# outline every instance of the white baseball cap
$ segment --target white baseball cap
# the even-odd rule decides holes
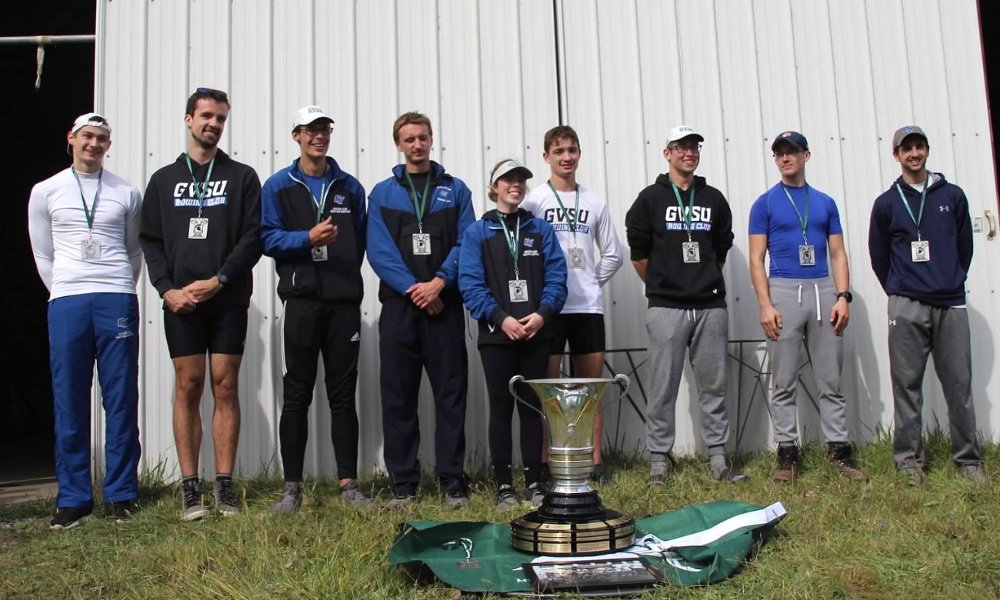
[[[320,106],[311,105],[300,108],[295,113],[293,120],[292,130],[302,126],[308,125],[320,119],[328,119],[332,124],[334,121]]]
[[[668,137],[666,141],[666,146],[672,143],[688,137],[696,137],[700,141],[704,141],[703,136],[697,132],[694,128],[686,125],[681,125],[671,129],[668,134]]]
[[[491,178],[491,186],[504,176],[514,171],[519,171],[528,179],[533,178],[533,173],[519,161],[514,159],[510,159],[499,165],[495,170]]]
[[[90,112],[77,117],[72,126],[70,133],[74,134],[87,125],[104,129],[111,135],[111,128],[107,119],[98,113]]]

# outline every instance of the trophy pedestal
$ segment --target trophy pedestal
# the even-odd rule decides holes
[[[542,507],[511,522],[511,543],[514,548],[526,552],[556,556],[580,556],[604,554],[624,549],[632,545],[634,541],[634,519],[615,511],[604,508],[596,492],[546,494]]]

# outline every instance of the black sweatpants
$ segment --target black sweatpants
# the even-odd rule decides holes
[[[308,435],[308,415],[318,370],[318,356],[322,354],[327,397],[331,412],[331,433],[339,479],[357,478],[359,428],[355,400],[360,342],[360,310],[358,305],[306,299],[289,299],[285,304],[282,348],[285,372],[283,379],[283,404],[279,425],[282,466],[285,481],[301,481],[305,449]]]
[[[380,344],[380,382],[384,446],[384,461],[396,495],[414,495],[420,482],[418,399],[422,371],[426,369],[433,393],[435,406],[435,471],[443,490],[465,490],[464,466],[466,402],[468,379],[464,308],[458,296],[441,296],[445,307],[439,315],[431,316],[404,297],[387,298],[383,303],[379,322]]]
[[[490,405],[489,440],[491,460],[497,485],[512,484],[512,426],[514,409],[516,404],[520,423],[520,446],[527,486],[540,480],[543,422],[539,413],[517,402],[510,393],[508,385],[513,375],[521,375],[527,379],[538,379],[546,376],[551,341],[547,338],[509,344],[481,345],[479,349],[483,365]],[[518,395],[536,409],[540,409],[539,399],[527,384],[521,383],[517,386]]]

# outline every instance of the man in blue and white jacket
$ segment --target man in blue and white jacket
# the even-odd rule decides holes
[[[893,454],[898,469],[909,476],[909,482],[916,486],[925,482],[925,457],[922,442],[922,384],[928,356],[933,353],[935,366],[948,407],[953,460],[960,474],[979,483],[988,483],[977,442],[977,428],[971,385],[970,327],[966,310],[965,282],[973,254],[973,241],[968,202],[962,189],[925,168],[929,152],[928,138],[922,129],[912,125],[899,128],[892,138],[893,157],[901,166],[901,176],[875,200],[870,219],[869,248],[872,267],[888,297],[889,354],[894,406]]]
[[[434,137],[430,120],[423,114],[412,112],[398,116],[393,126],[393,140],[406,162],[395,167],[391,176],[376,185],[369,196],[368,260],[381,281],[378,297],[383,304],[379,321],[381,371],[380,375],[385,465],[393,484],[394,497],[388,508],[402,508],[415,500],[420,479],[418,399],[422,369],[426,369],[435,399],[435,470],[448,505],[457,508],[468,504],[468,492],[464,472],[466,403],[468,370],[465,340],[465,313],[457,285],[459,248],[461,232],[475,221],[470,191],[463,181],[445,172],[444,167],[429,159]]]
[[[280,448],[284,475],[284,493],[271,512],[294,512],[300,505],[304,455],[308,432],[308,412],[317,375],[317,357],[322,354],[331,419],[331,436],[335,453],[342,500],[358,507],[372,504],[357,485],[359,426],[355,403],[360,337],[360,305],[364,290],[360,269],[365,251],[366,222],[365,191],[357,179],[342,170],[335,160],[327,156],[332,133],[333,119],[318,105],[300,108],[293,117],[292,138],[300,146],[300,157],[264,182],[261,204],[261,233],[265,254],[274,258],[279,279],[277,292],[284,304],[282,354],[284,358],[283,403],[279,427]]]

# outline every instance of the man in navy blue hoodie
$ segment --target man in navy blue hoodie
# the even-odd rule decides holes
[[[953,460],[962,476],[981,483],[988,483],[977,443],[977,431],[971,384],[971,358],[970,333],[964,285],[974,251],[968,203],[962,188],[947,182],[942,174],[925,169],[930,146],[923,129],[910,125],[896,130],[892,142],[893,155],[903,172],[891,187],[875,200],[870,220],[869,247],[872,267],[888,297],[889,354],[894,403],[893,454],[898,469],[909,476],[909,482],[915,486],[925,482],[925,458],[922,443],[922,386],[927,357],[932,354],[948,407]]]
[[[366,220],[365,191],[357,179],[342,170],[336,161],[328,155],[334,120],[319,106],[306,106],[295,112],[291,136],[300,148],[300,157],[270,177],[263,186],[261,205],[261,234],[265,254],[274,258],[279,279],[277,292],[284,304],[282,350],[284,359],[283,398],[279,432],[285,491],[271,512],[294,512],[300,505],[305,447],[308,435],[308,412],[317,375],[317,359],[322,353],[327,397],[331,412],[331,430],[342,500],[359,507],[372,504],[357,485],[359,427],[355,401],[360,341],[360,305],[364,289],[360,271],[365,249]]]
[[[445,172],[444,167],[429,158],[434,139],[429,118],[412,111],[397,118],[393,126],[393,140],[406,162],[393,168],[392,175],[375,186],[369,197],[368,260],[381,281],[379,295],[382,306],[379,322],[380,348],[380,377],[385,465],[393,484],[394,497],[388,508],[402,508],[415,500],[420,478],[419,448],[418,397],[422,370],[426,369],[435,399],[435,470],[448,505],[458,508],[469,503],[464,473],[467,360],[465,341],[465,311],[457,285],[459,249],[462,232],[476,220],[471,205],[471,192],[463,181]]]

